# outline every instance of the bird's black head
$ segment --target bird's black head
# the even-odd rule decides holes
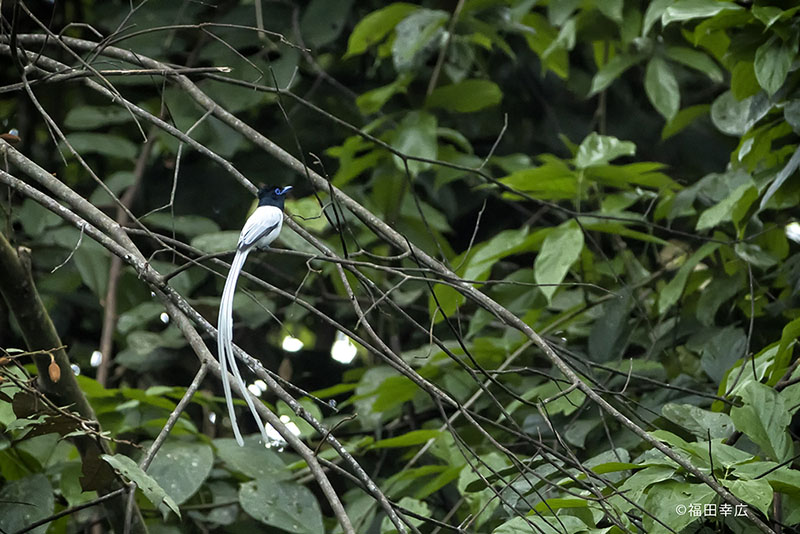
[[[280,186],[265,186],[260,188],[258,192],[259,206],[275,206],[281,209],[284,208],[285,195],[292,189],[292,186],[278,187]]]

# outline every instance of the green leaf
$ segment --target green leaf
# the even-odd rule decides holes
[[[135,177],[132,172],[126,171],[118,171],[107,177],[104,181],[105,186],[115,195],[118,197],[130,186],[135,182]],[[88,201],[97,206],[113,205],[117,206],[114,200],[99,184],[90,197]]]
[[[798,146],[790,159],[781,171],[777,174],[764,195],[760,203],[760,209],[764,209],[767,203],[788,178],[800,167],[800,146]]]
[[[680,94],[677,80],[669,65],[662,59],[658,57],[654,57],[649,62],[646,69],[645,80],[645,90],[649,99],[658,112],[668,120],[672,119],[678,111],[680,104]]]
[[[266,447],[261,441],[260,435],[244,436],[244,446],[240,447],[234,438],[219,438],[214,440],[213,444],[216,449],[219,459],[223,462],[232,470],[240,473],[250,478],[280,480],[290,478],[291,474],[280,455],[272,449]]]
[[[449,18],[449,14],[444,11],[421,8],[404,18],[395,28],[395,38],[392,44],[392,57],[395,69],[399,73],[411,72],[420,67],[431,53],[437,48],[436,41],[443,33],[442,28]]]
[[[598,10],[611,20],[617,23],[622,23],[623,19],[623,0],[603,0],[595,4]]]
[[[241,484],[239,495],[239,502],[245,512],[258,521],[291,533],[304,534],[322,534],[326,531],[323,526],[322,515],[318,502],[309,489],[296,483],[282,482],[267,478],[259,479]]]
[[[785,372],[792,355],[792,349],[800,337],[800,317],[790,322],[784,326],[773,366],[769,385],[773,385],[778,382]]]
[[[409,497],[404,497],[398,503],[399,507],[406,509],[422,517],[430,517],[431,513],[428,504],[423,501]],[[384,517],[381,524],[380,534],[393,534],[398,532],[394,526],[389,517]],[[425,522],[417,517],[405,515],[405,519],[416,528]],[[402,510],[398,510],[399,514],[403,514]]]
[[[436,88],[426,100],[426,107],[437,107],[461,113],[467,113],[476,111],[499,104],[502,99],[502,92],[497,84],[489,80],[469,79],[461,82]]]
[[[561,26],[566,23],[571,16],[580,5],[580,0],[560,0],[562,1],[548,3],[547,8],[548,21],[555,26]]]
[[[334,185],[341,187],[345,185],[353,179],[366,171],[375,167],[386,154],[385,149],[377,149],[366,151],[369,147],[361,138],[354,136],[346,139],[342,146],[332,147],[326,152],[339,160],[339,167],[333,178]]]
[[[545,58],[545,52],[549,49],[551,44],[555,41],[559,34],[558,29],[551,25],[549,21],[539,13],[531,12],[524,16],[520,22],[534,31],[523,31],[523,35],[530,49],[534,51],[541,59],[543,69],[549,69],[562,79],[567,79],[569,72],[569,67],[568,52],[563,49],[552,50]]]
[[[711,57],[704,52],[685,47],[673,46],[666,49],[666,55],[671,59],[687,66],[707,75],[713,81],[719,83],[723,82],[723,75],[721,70]]]
[[[162,445],[148,470],[148,474],[173,498],[176,504],[181,505],[194,495],[205,481],[210,473],[214,462],[214,456],[211,448],[208,444],[177,441],[168,441]]]
[[[752,381],[739,391],[745,404],[741,407],[734,406],[731,410],[731,417],[737,429],[746,435],[764,451],[768,457],[778,462],[782,462],[790,458],[793,454],[793,445],[792,440],[788,433],[787,428],[791,421],[791,417],[786,408],[782,397],[772,388],[758,382]]]
[[[564,279],[570,267],[579,257],[584,245],[584,235],[577,222],[573,219],[554,229],[545,239],[540,252],[537,256],[534,263],[534,277],[537,284],[554,284],[540,286],[540,290],[550,302],[554,293],[558,288],[555,284],[560,284]]]
[[[165,310],[164,306],[159,302],[144,301],[120,314],[117,323],[117,331],[123,334],[127,334],[136,329],[144,330],[147,324],[160,316]]]
[[[61,217],[30,198],[26,198],[23,202],[20,208],[15,210],[14,214],[17,219],[22,225],[26,233],[31,237],[39,237],[46,229],[61,225],[62,220]]]
[[[698,18],[708,18],[727,10],[742,10],[740,6],[732,2],[713,0],[680,0],[667,7],[662,16],[662,25],[665,26],[672,22],[690,20]]]
[[[434,160],[437,155],[437,143],[436,132],[437,124],[436,117],[428,113],[420,111],[412,111],[405,116],[394,133],[391,143],[392,147],[407,156],[419,157]],[[407,160],[408,170],[412,177],[424,170],[430,169],[431,163],[412,160]],[[405,173],[406,169],[403,159],[396,155],[392,157],[395,165],[401,172]]]
[[[590,332],[588,341],[590,358],[593,362],[602,363],[612,360],[616,360],[620,354],[624,353],[624,348],[630,334],[630,328],[628,322],[628,318],[632,304],[630,291],[623,288],[617,297],[603,304],[602,309],[603,313],[597,319]]]
[[[363,114],[370,114],[378,112],[389,99],[397,93],[406,91],[408,84],[412,79],[404,73],[391,83],[368,91],[360,95],[356,99],[356,104]]]
[[[701,104],[692,106],[679,110],[677,114],[669,121],[664,126],[661,133],[661,139],[665,140],[682,131],[698,118],[709,113],[711,105],[706,104]]]
[[[533,196],[540,199],[553,200],[575,198],[578,186],[575,174],[565,163],[559,160],[552,159],[547,161],[541,166],[516,171],[509,175],[500,179],[502,183],[516,190]],[[520,198],[512,193],[504,193],[505,198]]]
[[[784,12],[778,7],[769,6],[753,5],[751,8],[751,12],[755,18],[765,25],[765,29],[767,29],[778,20],[780,19]]]
[[[742,135],[748,131],[752,125],[749,115],[750,107],[750,98],[741,101],[737,100],[731,91],[726,91],[715,100],[711,108],[711,114],[712,120],[717,128],[724,133],[731,135]]]
[[[592,132],[582,142],[575,157],[575,166],[579,169],[583,169],[594,166],[604,165],[619,157],[624,156],[634,155],[636,150],[635,143],[628,141],[621,141],[615,137],[597,134],[596,132]]]
[[[431,439],[438,437],[442,433],[437,430],[415,430],[393,438],[389,438],[377,441],[368,448],[372,449],[385,448],[393,448],[408,447],[425,443]]]
[[[370,46],[379,42],[402,20],[411,13],[419,9],[419,6],[403,2],[397,2],[372,12],[357,23],[349,38],[345,59],[365,52]]]
[[[705,244],[692,255],[681,267],[676,275],[660,292],[658,304],[658,310],[661,315],[674,305],[679,299],[682,293],[689,275],[700,262],[707,256],[713,253],[721,244],[710,242]]]
[[[205,234],[195,237],[190,241],[191,246],[199,249],[206,253],[233,252],[236,248],[240,232],[238,231],[222,231]]]
[[[760,46],[755,52],[754,67],[756,77],[761,87],[771,96],[778,91],[783,84],[796,53],[796,47],[782,41],[777,36],[773,36],[770,40]]]
[[[696,231],[703,231],[714,227],[724,221],[730,221],[732,216],[734,206],[744,197],[747,195],[751,202],[757,198],[757,190],[753,182],[742,184],[731,192],[725,199],[704,211],[699,218],[696,227]]]
[[[680,532],[690,524],[700,519],[702,516],[686,513],[682,515],[676,513],[676,504],[695,505],[702,505],[712,503],[717,495],[714,490],[704,484],[693,484],[671,480],[650,485],[643,508],[647,510],[648,514],[643,515],[643,521],[644,531],[650,534],[664,534],[676,532]]]
[[[557,517],[540,515],[532,515],[536,512],[529,512],[531,515],[524,517],[515,517],[507,521],[492,531],[492,534],[521,534],[526,533],[549,534],[563,534],[567,532],[571,534],[577,534],[590,531],[589,527],[577,517],[569,515],[563,514]]]
[[[129,457],[119,454],[111,455],[103,454],[101,458],[130,481],[134,482],[152,504],[161,511],[165,520],[169,510],[172,510],[180,519],[181,515],[177,505],[174,501],[156,481],[146,473]]]
[[[306,8],[300,21],[300,29],[307,43],[314,47],[318,48],[334,41],[342,33],[354,0],[312,0]]]
[[[372,408],[376,412],[386,412],[389,410],[400,406],[404,403],[413,399],[418,390],[418,386],[408,378],[404,376],[392,376],[385,379],[378,390]]]
[[[675,468],[667,466],[658,465],[654,465],[638,471],[633,474],[624,482],[620,488],[633,503],[626,503],[626,507],[632,507],[640,498],[646,489],[653,484],[666,480],[672,477],[675,472]],[[620,504],[626,501],[620,500]]]
[[[774,493],[773,489],[767,479],[744,480],[735,480],[728,488],[733,494],[744,502],[753,506],[763,513],[765,517],[769,516]]]
[[[39,520],[51,516],[54,510],[53,488],[49,480],[44,474],[36,473],[20,479],[12,481],[5,480],[0,492],[0,532],[12,533],[19,531]],[[45,534],[49,524],[45,524],[31,531],[34,534]]]
[[[573,49],[576,42],[577,25],[575,17],[567,20],[560,29],[556,39],[552,41],[541,57],[545,60],[551,55],[563,51],[568,51]]]
[[[761,89],[755,74],[753,61],[749,60],[737,61],[731,72],[731,77],[730,84],[731,92],[738,102],[757,94]]]
[[[647,35],[655,22],[661,19],[662,16],[667,7],[674,3],[674,0],[653,0],[648,3],[645,13],[642,28],[642,36],[648,36]]]
[[[598,71],[593,77],[589,96],[592,96],[604,90],[627,70],[642,60],[645,56],[638,54],[617,54],[601,68]]]
[[[157,212],[140,219],[151,227],[176,232],[191,238],[203,234],[219,232],[219,225],[211,219],[197,215],[179,215],[173,216],[168,213],[161,212]]]
[[[738,257],[750,264],[761,269],[767,269],[772,267],[778,263],[778,259],[773,255],[756,244],[750,243],[738,242],[734,247],[734,251]]]
[[[110,125],[122,124],[133,119],[133,113],[126,108],[121,106],[105,106],[101,107],[87,106],[79,106],[69,110],[64,120],[64,124],[68,129],[89,130]]]
[[[132,142],[126,138],[119,136],[108,134],[81,132],[68,134],[66,137],[67,142],[74,148],[76,152],[84,156],[88,154],[97,154],[113,158],[119,158],[129,160],[133,160],[136,156],[138,152],[137,146]]]
[[[746,355],[746,337],[742,329],[732,326],[728,326],[724,328],[710,328],[701,330],[689,338],[685,347],[693,351],[701,353],[701,366],[708,376],[712,378],[715,383],[720,383],[729,369],[741,358]]]
[[[92,291],[97,296],[101,298],[105,297],[106,289],[108,282],[108,276],[110,261],[110,255],[102,245],[84,235],[82,241],[79,233],[75,236],[82,242],[75,251],[72,259],[83,281]]]
[[[792,99],[784,107],[784,118],[791,126],[795,133],[800,133],[800,99]]]
[[[711,434],[711,439],[726,438],[734,432],[734,426],[730,416],[724,413],[713,412],[688,404],[680,404],[668,403],[662,406],[661,413],[665,418],[686,429],[694,435],[702,439],[708,439],[708,430]]]

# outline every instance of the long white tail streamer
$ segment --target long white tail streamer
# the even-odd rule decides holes
[[[236,363],[233,346],[233,302],[238,279],[247,257],[252,248],[248,247],[238,248],[231,264],[230,270],[223,291],[219,308],[217,346],[222,378],[224,394],[231,423],[236,440],[241,447],[244,443],[237,423],[228,371],[229,367],[253,416],[266,443],[270,442],[263,422],[257,411]]]

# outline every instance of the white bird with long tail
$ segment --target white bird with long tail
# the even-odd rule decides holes
[[[236,440],[241,447],[244,443],[238,425],[234,408],[231,387],[228,375],[229,367],[234,377],[266,443],[270,443],[263,422],[257,412],[237,365],[233,349],[233,302],[237,281],[249,253],[256,248],[265,249],[278,237],[282,227],[285,196],[292,188],[291,186],[281,187],[270,186],[259,189],[258,194],[259,203],[257,208],[247,220],[240,234],[236,251],[224,287],[219,308],[217,345],[224,393],[231,423]]]

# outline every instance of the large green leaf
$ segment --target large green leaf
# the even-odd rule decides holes
[[[402,435],[377,441],[368,448],[389,448],[408,447],[425,443],[431,439],[435,438],[441,434],[441,432],[437,430],[414,430],[406,433]]]
[[[245,512],[252,517],[260,522],[291,533],[306,534],[322,534],[326,531],[323,526],[321,510],[315,497],[307,487],[294,483],[277,481],[268,477],[244,483],[240,486],[239,497],[239,502]]]
[[[666,403],[661,409],[662,415],[667,419],[683,427],[699,438],[706,439],[709,431],[712,439],[729,437],[734,431],[733,423],[727,414],[708,411],[693,405],[685,404]]]
[[[377,113],[395,94],[405,92],[411,77],[404,74],[399,76],[396,80],[386,85],[372,89],[360,95],[356,99],[356,103],[360,110],[365,114]]]
[[[671,480],[655,483],[648,489],[644,507],[649,512],[643,516],[644,531],[650,534],[670,534],[681,531],[690,524],[702,518],[702,516],[688,513],[676,514],[676,506],[682,504],[687,507],[691,505],[699,505],[702,510],[703,505],[712,503],[717,494],[713,489],[703,484],[693,484]]]
[[[647,66],[645,76],[645,90],[649,99],[658,112],[669,121],[676,115],[680,106],[680,93],[677,79],[668,63],[661,58],[655,57],[650,60]]]
[[[772,502],[774,493],[772,488],[767,479],[744,480],[736,480],[729,486],[730,492],[743,501],[755,507],[764,514],[768,518]]]
[[[662,24],[665,26],[672,22],[690,20],[698,18],[708,18],[727,10],[742,10],[741,6],[729,1],[711,0],[679,0],[666,8],[662,16]]]
[[[34,522],[52,515],[54,508],[54,502],[53,489],[50,482],[46,476],[40,473],[36,473],[14,481],[5,481],[0,491],[0,528],[2,532],[11,533],[19,531],[30,525]],[[47,524],[30,531],[35,534],[44,534],[47,530]]]
[[[158,212],[149,215],[141,219],[148,226],[173,232],[179,233],[191,238],[199,235],[217,232],[221,229],[216,222],[206,217],[195,215],[172,215],[168,213]]]
[[[366,51],[368,47],[383,40],[388,33],[402,20],[411,13],[417,10],[419,6],[403,2],[397,2],[372,12],[363,18],[355,27],[349,38],[345,58],[360,54]]]
[[[721,70],[715,62],[704,52],[681,46],[674,46],[666,48],[666,54],[669,58],[692,68],[706,75],[713,81],[719,83],[723,81],[723,75]]]
[[[793,456],[793,443],[787,429],[791,419],[782,397],[772,388],[760,383],[752,381],[739,391],[745,404],[739,407],[734,406],[731,410],[731,417],[737,429],[746,435],[764,451],[772,459],[781,463]]]
[[[137,146],[127,138],[111,134],[107,134],[84,132],[67,134],[66,138],[67,142],[73,147],[75,151],[83,156],[90,154],[97,154],[111,158],[119,158],[129,160],[134,160],[138,151]]]
[[[584,139],[578,148],[578,151],[575,157],[575,166],[579,169],[584,169],[593,166],[604,165],[617,158],[623,156],[634,155],[636,150],[635,144],[629,141],[622,141],[612,136],[601,135],[593,131]]]
[[[394,134],[391,146],[406,156],[410,156],[434,160],[437,154],[437,144],[436,135],[437,121],[435,116],[422,111],[414,111],[407,114],[400,123]],[[431,167],[431,163],[413,160],[407,160],[408,168],[407,170],[403,159],[396,155],[392,157],[398,170],[404,173],[408,171],[412,177]]]
[[[584,238],[583,233],[577,222],[573,219],[561,225],[552,231],[545,239],[540,252],[537,256],[534,263],[534,277],[537,284],[541,284],[540,289],[550,303],[554,293],[558,289],[557,285],[563,281],[570,267],[579,257],[584,245]]]
[[[197,492],[210,473],[212,468],[214,459],[213,452],[210,446],[202,443],[197,443],[177,441],[170,441],[163,444],[149,468],[148,473],[174,500],[176,504],[181,505]]]
[[[754,63],[755,75],[760,85],[770,96],[777,92],[783,84],[796,54],[796,39],[794,46],[781,40],[775,36],[756,49]]]
[[[101,107],[87,106],[79,106],[69,110],[64,120],[64,125],[69,129],[89,130],[104,126],[119,124],[132,120],[134,116],[130,110],[120,106],[105,106]]]
[[[795,150],[792,156],[780,172],[774,178],[761,200],[759,208],[764,209],[768,202],[783,184],[800,166],[800,145]]]
[[[751,183],[742,184],[735,189],[721,202],[705,210],[700,216],[696,225],[696,230],[700,231],[712,228],[723,222],[732,220],[735,206],[746,196],[750,203],[754,202],[757,197],[757,191],[751,180]]]
[[[429,55],[436,47],[436,41],[444,30],[442,28],[449,18],[449,14],[444,11],[421,8],[404,18],[395,28],[395,38],[392,44],[392,57],[395,68],[398,73],[404,73],[413,71],[421,66]]]
[[[563,49],[559,49],[552,51],[545,57],[545,53],[549,48],[551,44],[557,37],[559,33],[557,29],[547,20],[547,18],[536,12],[532,12],[525,15],[520,22],[530,28],[534,31],[525,31],[523,34],[529,47],[538,55],[542,61],[542,68],[550,70],[563,79],[567,78],[569,70],[568,52]]]
[[[419,517],[430,517],[431,513],[429,505],[423,501],[409,497],[404,497],[398,502],[398,506],[415,514],[415,516],[409,515],[405,516],[407,521],[415,527],[422,525],[424,521]],[[394,534],[398,532],[388,517],[384,517],[381,526],[380,534]],[[398,510],[401,514],[403,510]]]
[[[453,84],[436,88],[426,99],[426,107],[437,107],[461,113],[473,112],[499,104],[502,99],[502,90],[493,82],[488,80],[470,79]]]
[[[771,107],[767,99],[757,95],[740,101],[735,98],[731,91],[726,91],[713,102],[711,109],[711,117],[714,124],[719,130],[726,134],[740,136],[744,134],[766,114]]]
[[[642,60],[644,56],[637,54],[617,54],[601,68],[598,71],[593,77],[589,96],[594,95],[604,90],[627,70]]]
[[[315,47],[320,47],[330,43],[338,37],[346,24],[353,0],[312,0],[306,8],[300,21],[300,29],[309,44]]]
[[[219,459],[231,469],[240,473],[250,478],[279,480],[290,478],[291,474],[281,456],[275,450],[266,447],[261,441],[260,435],[244,436],[244,446],[240,447],[234,438],[219,438],[214,440],[213,444],[216,449]]]
[[[536,198],[553,200],[560,199],[574,199],[578,191],[577,178],[574,171],[564,162],[558,158],[548,157],[542,165],[518,170],[500,179],[502,183],[515,190],[531,195]],[[520,197],[511,193],[503,193],[508,198],[518,198]]]
[[[173,499],[151,476],[146,473],[130,458],[121,454],[110,455],[105,454],[101,457],[116,470],[130,481],[134,482],[152,504],[161,511],[165,519],[171,509],[179,518],[181,515],[178,506]]]
[[[658,311],[662,314],[676,303],[677,303],[682,293],[689,275],[700,262],[706,257],[714,252],[721,245],[710,242],[705,244],[692,255],[681,267],[676,275],[660,292],[658,304]]]
[[[700,105],[690,106],[680,110],[671,120],[667,122],[662,130],[661,135],[662,140],[665,140],[680,132],[693,123],[696,119],[709,113],[710,105],[706,104],[698,104]]]
[[[492,531],[492,534],[521,534],[525,533],[550,534],[563,534],[567,532],[571,534],[577,534],[590,531],[590,527],[577,517],[564,514],[557,517],[550,515],[543,515],[532,515],[525,517],[515,517],[507,521]]]

